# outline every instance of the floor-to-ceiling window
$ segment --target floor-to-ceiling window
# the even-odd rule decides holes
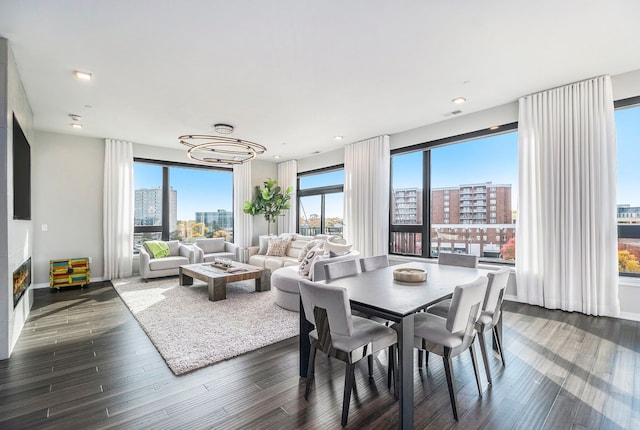
[[[487,130],[393,151],[392,158],[390,217],[390,253],[428,257],[436,257],[441,252],[467,253],[476,255],[485,261],[513,262],[515,258],[515,231],[517,184],[517,136],[514,123],[492,130]]]
[[[615,119],[616,123],[618,156],[617,205],[618,236],[618,261],[620,274],[627,276],[640,276],[640,193],[639,189],[640,183],[640,97],[631,98],[616,103]]]
[[[233,240],[233,205],[232,170],[149,160],[136,159],[134,163],[134,183],[135,195],[134,218],[134,253],[144,240],[155,239],[171,240],[175,239],[187,242],[192,242],[201,237],[223,237],[229,241]]]
[[[317,171],[300,173],[298,177],[298,232],[303,235],[330,234],[343,236],[344,198],[343,188],[344,184],[344,170],[342,166],[338,166]]]

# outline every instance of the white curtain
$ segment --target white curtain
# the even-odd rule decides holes
[[[278,164],[278,185],[282,188],[283,192],[287,187],[291,186],[293,190],[291,194],[291,209],[284,211],[284,215],[278,218],[278,233],[291,233],[296,232],[297,202],[296,198],[297,186],[297,160],[290,160]]]
[[[238,245],[242,248],[251,246],[253,231],[253,221],[252,216],[243,212],[243,208],[244,202],[253,199],[251,181],[251,162],[233,165],[233,202],[234,232],[234,243]]]
[[[104,278],[108,280],[129,277],[132,273],[133,235],[134,206],[133,159],[132,142],[105,139],[105,150],[103,200]]]
[[[384,135],[345,146],[344,221],[344,228],[346,241],[353,245],[353,249],[358,250],[363,257],[387,254],[389,233],[390,159],[389,136]]]
[[[619,314],[617,251],[616,204],[616,141],[611,82],[607,75],[524,97],[519,100],[519,181],[516,254],[517,293],[519,300],[549,308],[581,312],[586,314],[615,316]]]

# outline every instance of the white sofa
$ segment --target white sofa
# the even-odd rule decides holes
[[[265,255],[267,246],[268,236],[260,236],[261,246],[249,247],[249,264],[271,270],[271,286],[275,293],[275,303],[281,307],[292,311],[299,312],[299,303],[300,299],[298,282],[303,278],[298,272],[300,265],[299,257],[306,244],[315,239],[323,239],[335,243],[344,243],[344,240],[336,236],[319,235],[314,237],[295,234],[284,234],[279,237],[287,236],[291,237],[284,257]],[[358,251],[352,250],[345,254],[325,259],[319,259],[313,262],[308,280],[321,281],[325,279],[324,272],[324,265],[331,263],[349,259],[358,259],[360,255]],[[259,252],[262,247],[262,253]]]
[[[140,249],[139,260],[139,268],[140,276],[145,279],[178,275],[179,273],[179,265],[195,264],[195,251],[194,247],[181,244],[178,240],[166,241],[169,248],[169,256],[158,258],[154,258],[143,245]]]
[[[238,262],[238,245],[225,241],[224,238],[204,238],[195,240],[194,247],[196,252],[195,263],[213,262],[215,258],[227,258]]]

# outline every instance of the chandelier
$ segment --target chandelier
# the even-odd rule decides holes
[[[257,143],[226,136],[204,135],[194,135],[179,136],[178,140],[182,144],[188,147],[187,156],[193,160],[215,166],[231,166],[244,163],[253,160],[256,156],[266,152],[266,147]],[[219,133],[230,134],[234,130],[233,126],[225,124],[214,124],[215,131]]]

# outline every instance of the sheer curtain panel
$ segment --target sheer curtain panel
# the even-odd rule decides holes
[[[243,208],[244,202],[252,199],[251,172],[251,162],[233,165],[233,214],[234,222],[233,231],[234,243],[243,248],[251,246],[253,231],[253,221],[252,216],[244,213]]]
[[[104,269],[104,278],[108,280],[129,277],[132,273],[133,249],[133,232],[134,210],[133,155],[132,142],[105,139],[105,148],[104,178],[103,201]]]
[[[612,93],[610,77],[604,76],[524,97],[519,100],[519,183],[516,256],[517,295],[519,300],[553,309],[576,311],[591,315],[617,316],[619,312],[617,250],[616,201],[616,141]]]
[[[344,228],[346,240],[365,257],[384,254],[388,254],[389,219],[390,155],[389,136],[384,135],[345,146],[345,174],[344,195],[345,203]]]
[[[294,191],[291,194],[291,208],[283,213],[284,215],[278,218],[278,233],[291,233],[296,232],[297,202],[296,194],[297,188],[297,160],[290,160],[278,164],[278,183],[284,191],[290,185]]]

